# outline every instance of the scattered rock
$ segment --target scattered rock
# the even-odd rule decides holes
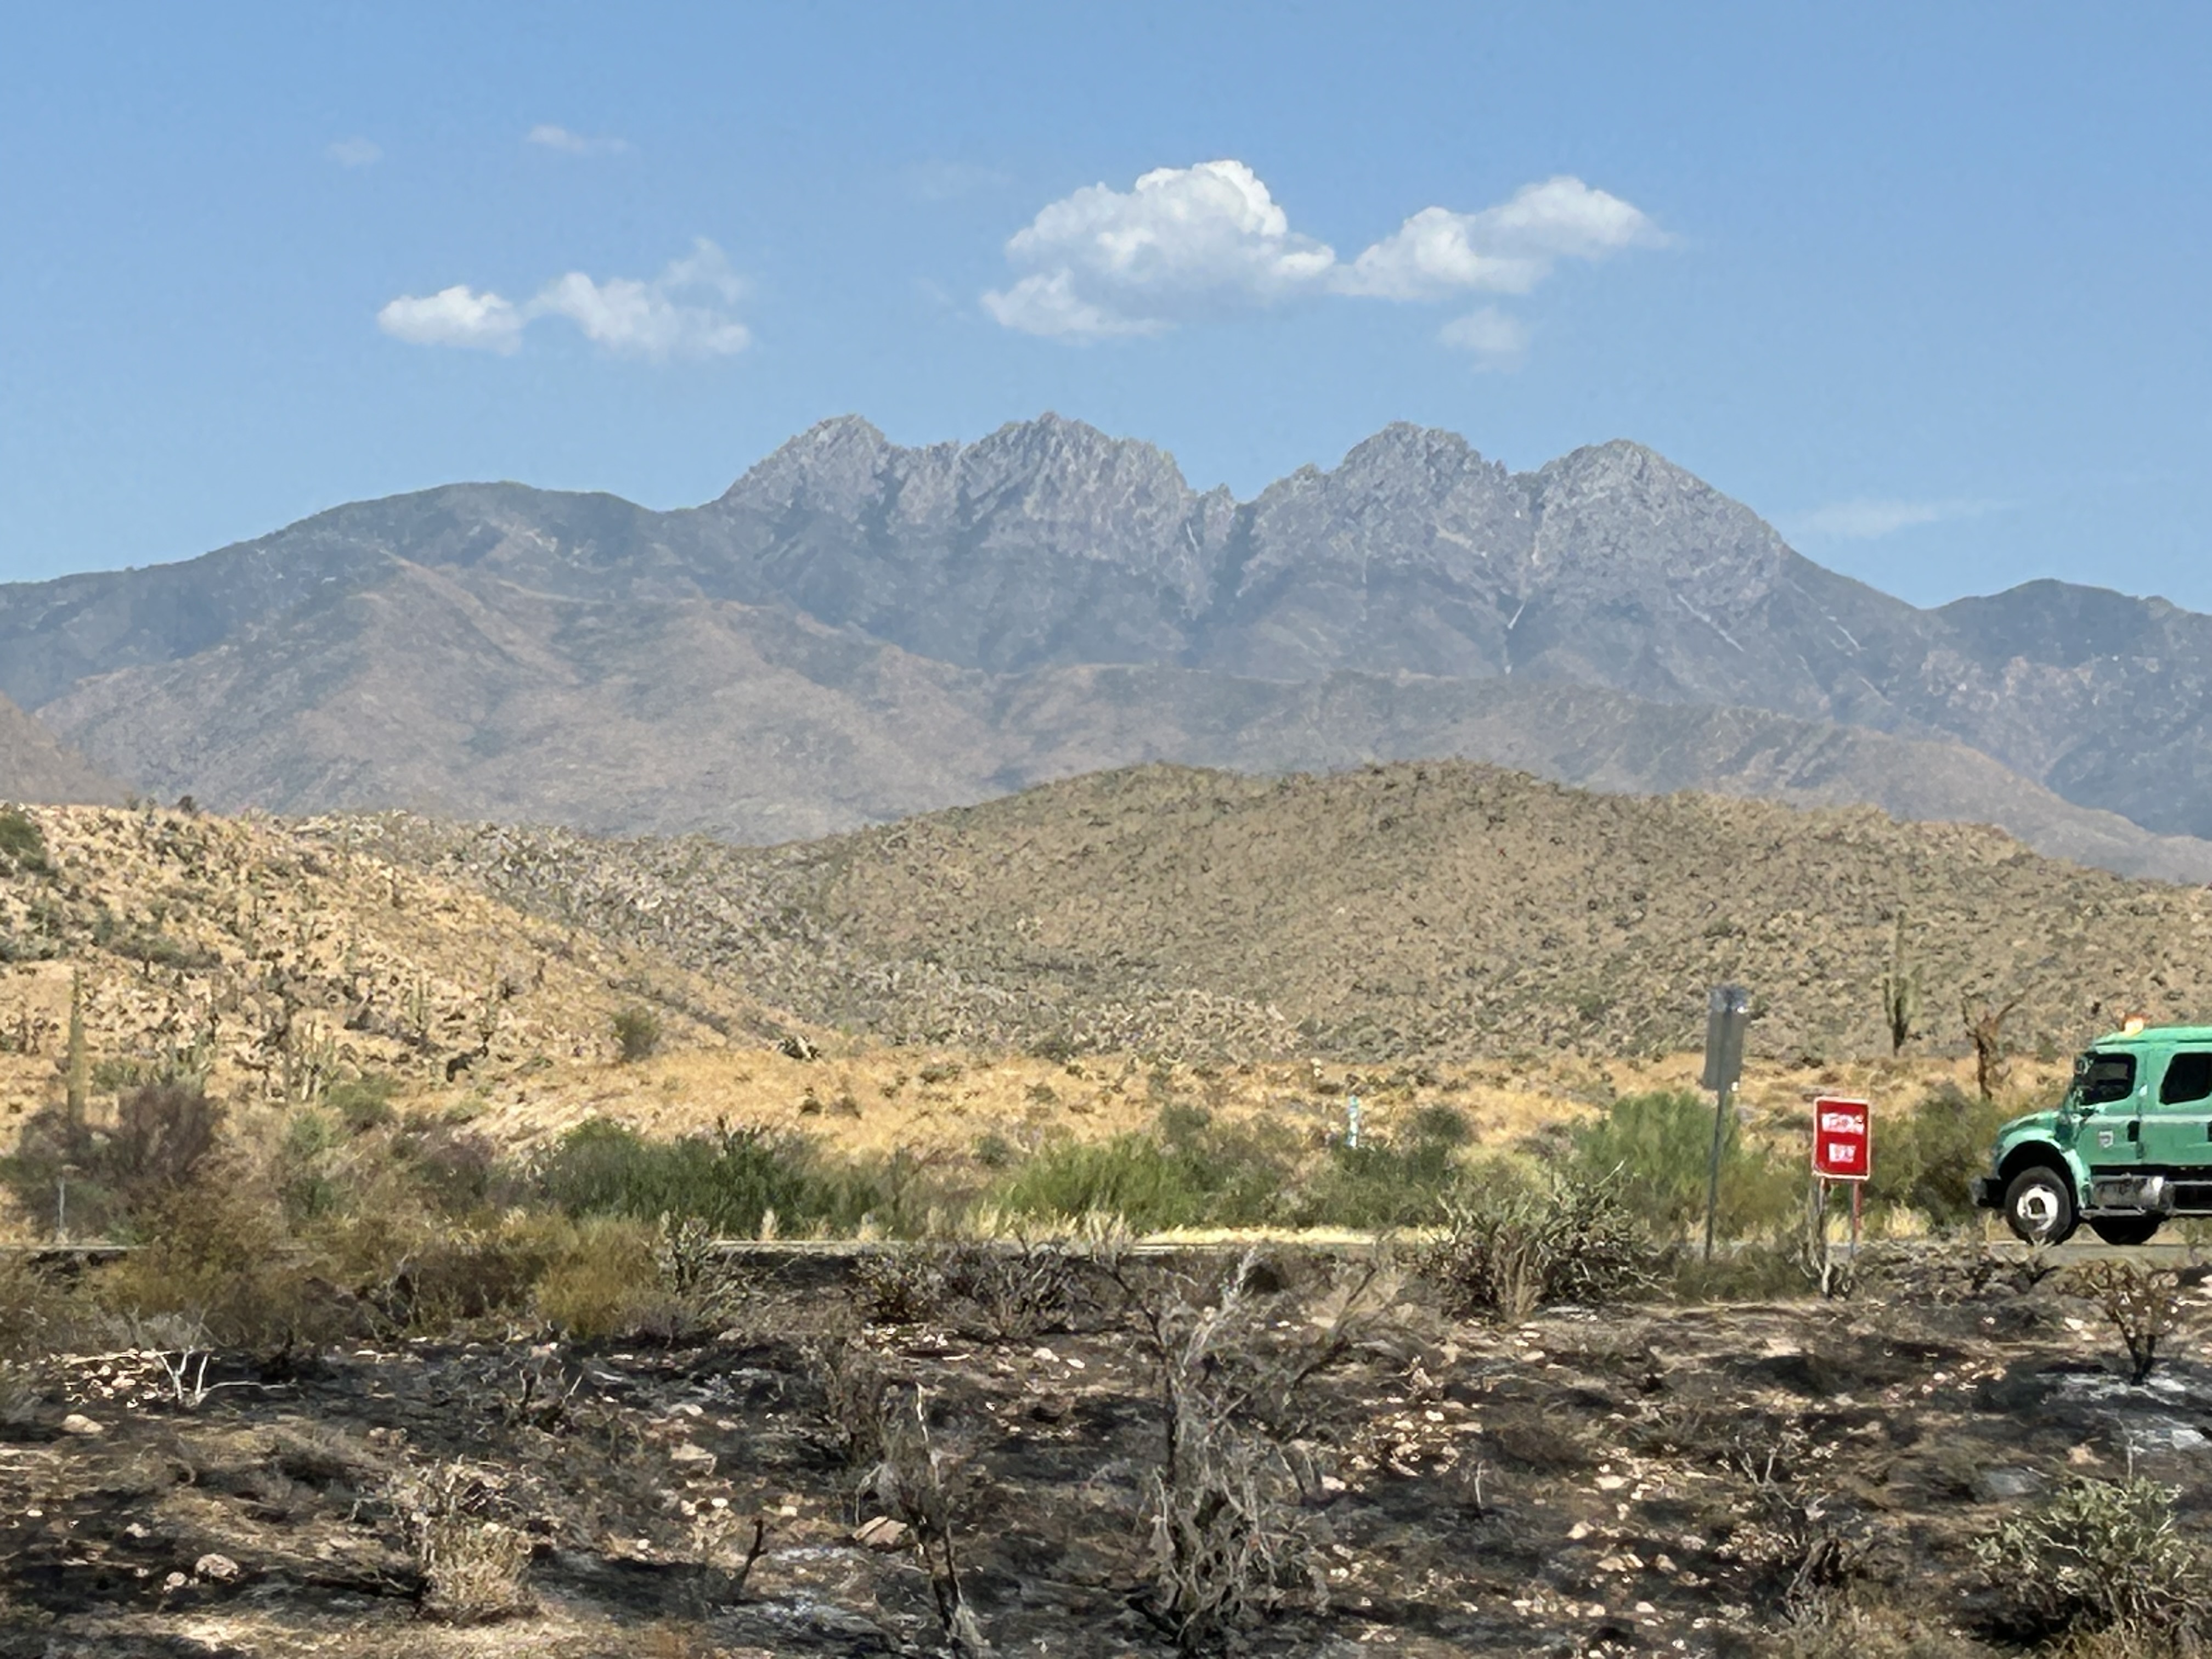
[[[64,1417],[59,1425],[62,1432],[69,1435],[85,1437],[99,1437],[106,1432],[104,1425],[83,1415],[73,1413]]]
[[[713,1472],[717,1461],[714,1454],[692,1443],[682,1442],[674,1446],[670,1452],[670,1462],[682,1473],[703,1476]]]
[[[912,1530],[905,1523],[887,1516],[878,1516],[870,1520],[859,1528],[853,1535],[853,1542],[868,1549],[887,1552],[902,1550],[911,1546]]]
[[[193,1572],[196,1577],[213,1583],[228,1583],[235,1581],[240,1577],[241,1570],[234,1560],[221,1553],[210,1553],[203,1555],[195,1562]]]
[[[1996,1467],[1978,1471],[1971,1480],[1970,1487],[1976,1500],[1983,1502],[2007,1501],[2029,1497],[2042,1490],[2048,1484],[2041,1473],[2032,1468],[2014,1467]]]

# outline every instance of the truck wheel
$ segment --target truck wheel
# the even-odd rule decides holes
[[[2148,1243],[2159,1230],[2161,1218],[2154,1217],[2094,1218],[2088,1224],[2103,1243],[2115,1246],[2134,1246]]]
[[[2027,1243],[2062,1243],[2075,1229],[2075,1214],[2070,1188],[2063,1172],[2046,1165],[2035,1165],[2017,1175],[2006,1188],[2003,1214],[2012,1231]]]

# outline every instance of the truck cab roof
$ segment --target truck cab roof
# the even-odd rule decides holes
[[[2115,1031],[2096,1038],[2090,1047],[2097,1050],[2142,1047],[2164,1047],[2182,1044],[2212,1044],[2212,1025],[2174,1025],[2144,1028],[2135,1031]]]

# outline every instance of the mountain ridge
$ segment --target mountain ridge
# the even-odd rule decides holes
[[[877,663],[878,645],[914,659],[899,672],[990,702],[963,672],[1003,680],[1099,666],[1213,675],[1233,705],[1249,684],[1310,684],[1340,674],[1588,685],[1656,705],[1747,709],[1971,748],[2090,811],[2117,811],[2159,836],[2212,836],[2212,620],[2166,604],[2045,581],[1924,611],[1802,558],[1759,516],[1643,445],[1614,439],[1516,474],[1450,433],[1397,422],[1359,443],[1333,469],[1304,466],[1245,501],[1192,487],[1169,452],[1051,414],[965,443],[900,447],[857,416],[817,423],[758,461],[712,502],[660,514],[611,495],[467,483],[343,507],[188,563],[0,588],[0,685],[114,771],[176,778],[163,753],[207,755],[214,775],[255,775],[258,804],[300,809],[389,803],[341,798],[343,756],[294,753],[290,782],[231,762],[314,723],[319,703],[269,704],[256,730],[226,720],[228,761],[204,741],[205,719],[164,723],[163,696],[202,710],[240,653],[292,657],[289,684],[321,684],[300,653],[341,649],[331,616],[356,596],[447,579],[474,605],[553,632],[492,659],[516,678],[499,699],[469,701],[487,672],[443,623],[424,629],[460,656],[418,658],[387,629],[382,678],[453,681],[445,706],[477,709],[465,748],[527,748],[526,679],[562,689],[570,720],[605,722],[594,765],[617,768],[611,732],[626,721],[649,757],[698,738],[674,705],[644,723],[569,696],[596,684],[586,640],[663,627],[666,605],[704,606],[671,647],[708,653],[623,667],[631,705],[650,704],[641,675],[702,690],[714,641],[764,628],[715,606],[772,611],[863,641],[851,660]],[[757,729],[763,764],[807,730],[829,744],[817,763],[842,766],[830,704]],[[885,817],[948,802],[851,778],[828,791]],[[1103,759],[1212,758],[1144,743]],[[948,753],[914,762],[971,779],[977,769]],[[1032,781],[1051,769],[982,771]],[[798,813],[812,831],[845,825]]]

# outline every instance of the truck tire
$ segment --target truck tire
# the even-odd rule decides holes
[[[2017,1174],[2007,1186],[2002,1210],[2008,1224],[2016,1237],[2029,1243],[2058,1244],[2074,1232],[2077,1219],[2069,1183],[2063,1171],[2046,1164],[2036,1164]]]
[[[2133,1246],[2147,1243],[2159,1230],[2162,1218],[2154,1216],[2136,1217],[2092,1218],[2088,1224],[2094,1233],[2106,1244],[2116,1246]]]

